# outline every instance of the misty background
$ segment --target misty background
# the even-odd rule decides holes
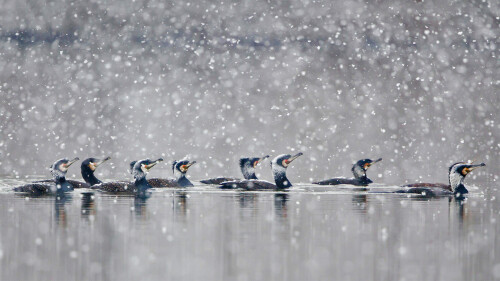
[[[193,180],[216,176],[240,176],[237,160],[242,156],[264,156],[301,151],[305,154],[291,165],[289,172],[291,182],[305,182],[337,176],[349,176],[352,163],[363,158],[384,158],[382,162],[372,167],[368,175],[376,182],[398,184],[408,181],[447,181],[447,167],[454,162],[475,159],[486,162],[488,168],[474,173],[489,181],[497,180],[500,147],[499,88],[500,83],[498,51],[499,42],[500,6],[499,1],[254,1],[39,1],[2,1],[0,15],[0,174],[19,175],[49,175],[47,168],[58,158],[77,156],[81,158],[111,156],[113,163],[104,165],[97,171],[105,178],[128,178],[127,163],[135,159],[164,157],[167,162],[187,156],[199,163],[191,168],[189,174]],[[152,169],[152,176],[171,176],[169,163]],[[272,179],[267,160],[257,169],[263,179]],[[68,174],[80,176],[77,166]]]

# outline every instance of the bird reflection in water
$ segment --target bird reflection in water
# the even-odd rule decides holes
[[[458,198],[450,197],[449,199],[449,203],[450,217],[455,216],[455,212],[458,216],[459,224],[462,229],[465,223],[467,223],[468,213],[467,199],[463,198]]]
[[[68,223],[67,218],[67,213],[65,207],[66,204],[72,200],[72,196],[69,194],[63,193],[65,194],[59,194],[55,196],[55,202],[54,200],[55,206],[55,218],[56,224],[64,228],[66,228]]]
[[[242,192],[238,194],[238,200],[240,208],[250,208],[255,209],[255,206],[258,195],[259,194],[255,193]]]
[[[240,219],[248,218],[252,218],[257,216],[257,205],[258,195],[257,193],[249,192],[240,192],[234,196],[235,201],[236,201],[239,206],[239,211]]]
[[[81,217],[84,219],[88,220],[92,220],[95,218],[96,212],[95,200],[95,196],[93,192],[86,192],[82,194]]]
[[[182,191],[176,191],[174,194],[174,202],[173,207],[176,214],[182,216],[182,217],[186,217],[188,211],[188,207],[187,200],[189,196],[186,192]]]
[[[361,194],[357,195],[353,195],[352,200],[353,205],[353,209],[354,211],[358,211],[361,213],[366,214],[368,205],[367,202],[368,204],[367,196],[364,194]]]
[[[134,197],[134,210],[136,217],[142,219],[142,220],[146,220],[148,219],[147,208],[147,200],[151,197],[152,193],[149,189],[150,188],[143,190],[139,189],[136,193]],[[160,160],[163,161],[163,159]]]
[[[287,218],[288,209],[287,204],[287,203],[289,199],[289,195],[285,193],[276,193],[274,197],[274,203],[276,215],[280,218]]]
[[[147,201],[149,198],[149,196],[135,196],[134,199],[134,210],[136,217],[142,220],[146,220],[148,219],[147,206]]]

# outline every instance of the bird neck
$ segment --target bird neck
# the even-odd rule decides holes
[[[449,179],[450,187],[452,191],[454,194],[461,193],[463,194],[468,193],[467,188],[466,190],[464,183],[463,185],[464,178],[463,176],[455,172],[453,172],[449,174]]]
[[[62,184],[67,183],[65,176],[58,176],[60,175],[54,177],[56,185],[57,184]]]
[[[193,185],[190,181],[185,175],[186,174],[182,174],[181,176],[177,178],[177,183],[181,186],[185,187],[186,186],[193,186]]]
[[[184,173],[177,170],[176,169],[174,174],[177,182],[180,186],[193,186],[193,185],[186,176],[186,172],[184,172]]]
[[[355,164],[352,168],[352,172],[355,178],[358,179],[362,180],[363,178],[368,179],[366,175],[366,171],[361,167]]]
[[[469,193],[468,192],[468,191],[465,186],[464,184],[461,184],[459,185],[455,188],[453,192],[454,192],[454,194],[459,196],[465,194]]]
[[[449,181],[451,189],[454,194],[464,194],[468,193],[468,191],[465,186],[463,182],[465,178],[465,177],[455,172],[453,172],[449,174]]]
[[[176,180],[179,181],[183,179],[186,179],[186,173],[182,173],[182,172],[176,170],[174,174]]]
[[[56,176],[55,178],[55,182],[56,186],[55,193],[58,193],[71,191],[73,190],[73,186],[68,182],[64,176]]]
[[[245,164],[241,166],[241,171],[245,179],[257,179],[255,172],[255,168],[250,165],[250,163],[245,163]]]
[[[365,175],[359,178],[357,178],[361,184],[368,184],[372,183],[372,180],[371,180]]]
[[[152,187],[147,181],[145,176],[143,177],[136,177],[135,180],[134,184],[137,189],[138,192],[143,192]]]
[[[280,167],[276,167],[276,165],[273,165],[273,173],[276,185],[278,189],[283,189],[292,187],[292,185],[288,179],[286,175],[286,168]]]
[[[58,170],[54,169],[50,171],[53,177],[55,182],[58,183],[62,183],[66,182],[66,177],[65,179],[66,172],[65,172]]]
[[[102,183],[100,180],[95,177],[94,173],[95,172],[90,170],[84,169],[82,169],[82,176],[86,183],[90,185],[91,186]]]

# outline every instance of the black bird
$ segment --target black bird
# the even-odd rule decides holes
[[[273,190],[290,188],[292,185],[286,176],[286,172],[287,168],[291,162],[303,154],[304,153],[300,152],[293,156],[286,154],[280,155],[274,158],[271,162],[271,166],[275,182],[275,184],[271,183],[267,181],[259,180],[249,180],[233,181],[225,182],[221,183],[220,188],[228,189],[235,188],[242,188],[248,190],[264,190],[269,189]]]
[[[192,165],[196,163],[196,161],[180,160],[182,161],[174,161],[172,164],[172,169],[178,185],[182,187],[190,187],[194,185],[186,178],[186,174],[188,170]]]
[[[427,196],[440,196],[453,195],[459,198],[468,193],[468,191],[464,184],[464,180],[467,175],[476,168],[486,166],[484,163],[478,164],[467,164],[463,162],[459,162],[454,164],[449,167],[449,184],[435,183],[418,183],[405,185],[402,187],[408,187],[408,189],[396,191],[399,193],[415,193]]]
[[[54,178],[54,182],[40,183],[34,183],[28,184],[14,188],[14,191],[27,193],[31,195],[55,194],[59,194],[71,191],[73,190],[73,186],[66,180],[65,176],[70,166],[74,163],[80,159],[78,157],[71,160],[65,158],[58,160],[53,164],[51,165],[50,170]]]
[[[134,178],[134,183],[124,182],[116,182],[104,183],[93,186],[92,185],[92,189],[97,189],[103,191],[114,193],[122,193],[133,194],[141,196],[145,195],[147,190],[152,187],[146,180],[146,176],[150,169],[163,160],[164,159],[160,158],[156,160],[145,159],[137,161],[133,161],[135,162],[131,171]]]
[[[175,179],[165,178],[154,178],[150,179],[147,179],[148,183],[153,187],[155,188],[164,187],[178,187],[177,182]],[[133,161],[129,163],[130,168],[129,171],[132,175],[133,174],[134,166],[137,162],[138,161]]]
[[[178,187],[177,182],[175,179],[167,178],[153,178],[147,180],[150,185],[155,188],[164,187]],[[130,167],[130,173],[133,174],[133,172],[134,166],[137,161],[133,161],[129,163]]]
[[[161,178],[153,178],[148,180],[148,183],[152,186],[157,188],[166,187],[190,187],[194,185],[186,178],[186,174],[188,170],[192,165],[196,163],[196,161],[181,160],[179,161],[174,160],[172,163],[172,169],[175,179]]]
[[[134,186],[133,182],[125,181],[103,182],[99,181],[101,180],[95,179],[99,182],[91,186],[90,188],[104,191],[113,192],[123,192],[127,190],[130,190],[131,194],[133,192]],[[132,175],[133,168],[135,164],[138,161],[134,161],[130,163],[130,169],[129,171]],[[103,162],[110,159],[110,157],[109,157],[102,161]],[[82,177],[84,172],[83,171],[83,165],[82,168]],[[84,178],[85,180],[85,175]]]
[[[255,158],[241,158],[239,162],[239,165],[244,178],[248,180],[253,179],[255,180],[258,179],[255,173],[255,167],[261,162],[271,156],[267,155],[265,157],[259,158],[253,157]],[[220,185],[222,182],[233,181],[241,180],[242,179],[235,178],[221,177],[217,177],[219,178],[214,178],[205,180],[201,180],[200,182],[206,184]]]
[[[353,165],[352,170],[354,177],[353,179],[340,178],[336,178],[315,182],[312,184],[325,185],[335,185],[346,184],[358,186],[366,186],[373,182],[366,175],[368,168],[372,165],[382,160],[382,158],[375,160],[367,159],[363,159],[358,161]]]
[[[94,174],[94,173],[98,166],[99,166],[103,163],[111,159],[110,157],[107,157],[103,159],[89,158],[83,161],[81,167],[82,178],[84,179],[85,183],[91,186],[98,184],[102,184],[102,181],[97,178]]]
[[[94,185],[102,183],[94,174],[94,173],[98,166],[107,161],[111,159],[109,156],[104,159],[88,158],[83,161],[81,165],[81,171],[82,177],[85,182],[74,180],[66,180],[75,188],[89,188]],[[34,183],[55,183],[54,179],[47,180],[43,180],[37,181]]]

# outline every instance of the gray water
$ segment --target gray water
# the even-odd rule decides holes
[[[70,198],[60,199],[53,197],[29,198],[9,191],[11,186],[27,181],[5,177],[0,180],[4,192],[0,193],[0,280],[360,280],[491,280],[500,278],[500,240],[495,235],[500,232],[500,207],[497,203],[497,185],[475,180],[468,198],[462,202],[448,197],[429,199],[399,194],[380,194],[299,184],[287,192],[255,192],[221,191],[214,187],[199,185],[186,189],[155,189],[152,196],[145,200],[77,189]],[[374,190],[390,188],[376,183]]]

